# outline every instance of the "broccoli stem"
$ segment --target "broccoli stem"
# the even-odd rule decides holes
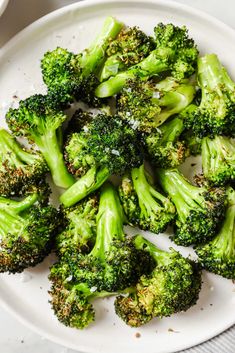
[[[178,88],[173,91],[166,92],[163,96],[159,101],[159,105],[166,108],[161,111],[157,117],[158,125],[160,125],[163,123],[171,116],[179,113],[189,105],[192,101],[194,97],[195,93],[195,88],[193,85],[185,84],[180,84]]]
[[[203,138],[202,143],[202,163],[204,174],[210,178],[210,174],[220,170],[224,163],[229,163],[235,169],[235,146],[228,137],[222,136],[216,136],[215,138],[211,139],[207,137]]]
[[[216,248],[216,252],[219,253],[223,254],[223,256],[228,258],[228,259],[232,258],[231,259],[235,257],[235,191],[231,188],[229,188],[227,192],[228,198],[228,206],[225,214],[225,218],[222,226],[219,232],[216,236],[211,242],[212,245],[215,250]]]
[[[161,133],[162,131],[161,144],[163,145],[170,142],[174,143],[179,137],[184,130],[184,125],[182,119],[178,118],[175,118],[168,122],[167,122],[160,127]]]
[[[103,167],[97,170],[97,167],[91,167],[85,175],[78,180],[67,190],[62,194],[60,198],[60,202],[66,207],[69,207],[73,205],[81,200],[96,190],[109,178],[110,174],[110,173],[108,169],[109,168]]]
[[[151,52],[149,56],[147,56],[144,60],[128,69],[128,70],[117,75],[102,83],[96,88],[95,93],[96,96],[102,98],[112,96],[118,93],[124,86],[128,80],[138,76],[141,78],[150,77],[157,74],[165,71],[169,68],[169,64],[168,60],[161,60],[166,58],[167,56],[170,61],[170,58],[173,54],[172,49],[157,49]]]
[[[119,200],[118,195],[114,187],[109,183],[107,183],[102,187],[101,192],[99,206],[99,211],[97,215],[97,232],[96,241],[93,249],[90,254],[90,255],[100,259],[100,260],[105,262],[105,253],[110,250],[110,246],[112,242],[116,239],[121,240],[125,240],[125,235],[123,230],[124,216],[122,208]]]
[[[145,173],[144,165],[142,165],[138,168],[133,168],[131,172],[133,184],[134,184],[134,188],[137,194],[140,208],[141,208],[141,213],[146,215],[146,219],[152,212],[153,209],[155,211],[159,210],[159,212],[162,208],[161,204],[157,204],[156,200],[158,200],[164,205],[169,201],[162,195],[153,188],[148,182],[146,178]]]
[[[88,50],[84,51],[80,61],[81,67],[84,69],[82,74],[86,77],[91,73],[96,71],[101,64],[105,56],[105,51],[110,41],[115,38],[122,28],[123,24],[119,22],[113,17],[107,17],[100,32],[93,43],[91,45]]]
[[[46,161],[51,172],[53,181],[58,187],[65,188],[69,188],[75,182],[73,177],[68,171],[64,163],[63,155],[61,145],[59,145],[58,140],[59,128],[57,131],[52,129],[50,130],[48,129],[43,135],[39,135],[33,134],[33,137],[35,142],[41,151]]]
[[[137,235],[134,240],[135,246],[137,250],[143,250],[147,251],[156,262],[159,265],[166,265],[171,262],[171,260],[172,254],[168,252],[162,250],[158,248],[152,243],[146,239],[141,236],[142,235]]]
[[[6,130],[2,129],[0,129],[0,152],[1,158],[5,159],[10,162],[9,164],[23,169],[25,166],[25,164],[32,164],[38,159],[37,155],[32,154],[27,152],[23,150],[13,136],[10,135]]]
[[[194,186],[187,181],[182,174],[178,171],[174,169],[166,170],[159,168],[157,171],[158,179],[165,192],[167,192],[175,205],[178,213],[178,217],[185,222],[190,210],[194,209],[197,210],[200,208],[203,210],[204,198],[202,195],[205,190],[203,187],[199,188],[199,187]]]
[[[0,228],[2,232],[2,235],[3,239],[7,237],[7,235],[12,233],[13,231],[15,235],[16,233],[16,237],[22,236],[21,232],[22,230],[25,226],[24,222],[22,222],[22,218],[16,214],[12,214],[3,210],[1,210],[0,215]]]
[[[18,214],[26,210],[32,206],[38,199],[38,195],[35,193],[33,194],[32,194],[20,201],[17,201],[5,198],[4,197],[0,197],[0,208],[5,210],[7,211],[8,210],[12,213]]]
[[[216,91],[218,95],[222,97],[223,99],[223,94],[221,88],[222,88],[221,84],[224,82],[223,79],[223,70],[220,62],[215,54],[208,54],[198,59],[198,81],[202,90],[202,102],[207,100],[207,92],[210,91]]]

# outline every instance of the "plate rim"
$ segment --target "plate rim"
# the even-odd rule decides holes
[[[9,2],[9,0],[3,0],[2,3],[1,5],[0,3],[0,16],[3,14],[6,9]]]
[[[35,21],[20,31],[7,42],[0,50],[0,61],[17,43],[19,41],[39,28],[44,24],[49,22],[70,10],[81,8],[92,8],[93,6],[108,3],[112,3],[116,4],[117,0],[85,0],[64,6],[45,15]],[[169,7],[173,9],[182,10],[201,18],[201,19],[212,23],[217,27],[222,29],[229,33],[235,39],[235,30],[231,27],[215,17],[191,6],[168,0],[118,0],[118,4],[136,3],[151,4],[157,6]],[[49,340],[65,347],[64,339],[49,333],[48,333],[33,323],[32,319],[22,315],[20,311],[15,308],[6,300],[4,300],[0,295],[0,305],[21,323],[32,330],[34,332],[44,337]],[[235,318],[224,325],[222,329],[220,328],[213,331],[191,344],[184,344],[182,343],[178,345],[177,350],[164,350],[156,352],[159,353],[174,353],[190,348],[197,346],[224,332],[235,324]],[[85,353],[97,353],[96,349],[89,346],[79,345],[79,347],[71,342],[68,347],[66,344],[66,347]],[[3,5],[3,12],[0,8],[0,16],[4,11],[8,4],[9,0],[4,0]]]

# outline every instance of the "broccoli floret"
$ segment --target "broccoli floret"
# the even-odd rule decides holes
[[[119,195],[129,224],[137,226],[142,229],[151,231],[157,234],[164,231],[169,223],[174,219],[175,213],[175,208],[168,198],[164,196],[153,187],[147,180],[145,173],[144,164],[138,168],[133,168],[129,175],[125,175],[122,180],[121,186],[119,188]]]
[[[6,120],[11,131],[17,136],[22,136],[26,137],[37,145],[46,161],[51,172],[54,183],[58,186],[64,188],[70,187],[74,182],[73,176],[69,174],[64,162],[62,149],[63,147],[61,135],[62,133],[62,125],[67,118],[65,114],[61,111],[57,111],[56,104],[47,96],[37,94],[24,100],[20,101],[18,109],[12,109],[11,107],[6,115]]]
[[[95,245],[89,254],[84,255],[80,253],[75,254],[70,260],[71,267],[74,271],[74,275],[80,282],[84,281],[90,286],[96,286],[98,291],[111,291],[122,290],[135,282],[139,275],[147,270],[147,265],[149,258],[139,251],[135,249],[131,238],[126,237],[123,229],[124,215],[116,190],[111,184],[104,184],[101,189],[97,219],[96,236]]]
[[[106,48],[108,47],[111,39],[114,39],[122,28],[122,24],[118,22],[112,17],[107,17],[100,32],[90,47],[79,54],[72,53],[65,49],[59,47],[52,51],[45,53],[41,63],[43,79],[48,88],[48,94],[56,100],[63,104],[70,103],[75,99],[84,101],[95,106],[101,104],[94,96],[94,88],[98,85],[99,81],[95,75],[104,61]]]
[[[209,271],[217,274],[229,279],[235,279],[235,192],[230,186],[227,190],[228,203],[225,215],[225,218],[218,233],[213,240],[211,240],[208,244],[197,247],[196,252],[202,265],[205,269]]]
[[[156,131],[156,128],[162,124],[171,116],[180,112],[192,102],[195,94],[195,88],[193,84],[187,80],[184,80],[180,83],[172,77],[169,77],[158,83],[151,81],[143,81],[138,79],[129,81],[127,83],[117,97],[117,111],[119,116],[130,124],[133,128],[143,132],[151,132],[152,130]]]
[[[28,150],[19,144],[14,137],[9,134],[6,130],[0,128],[0,195],[4,196],[8,196],[18,194],[24,189],[29,187],[29,185],[34,184],[38,180],[42,179],[48,171],[47,165],[44,159],[40,153],[34,151]]]
[[[189,150],[187,146],[182,137],[182,134],[184,130],[184,124],[182,119],[176,117],[171,120],[166,122],[162,125],[156,130],[142,135],[142,141],[147,153],[148,157],[154,165],[163,168],[176,167],[184,162],[185,158],[189,156]]]
[[[65,223],[65,228],[62,233],[58,234],[55,241],[56,243],[56,251],[59,257],[69,256],[74,253],[81,251],[83,253],[88,253],[92,248],[95,242],[96,232],[96,217],[98,210],[98,196],[93,194],[79,203],[72,207],[66,208],[62,208],[62,213],[64,217]]]
[[[7,272],[14,273],[23,271],[26,268],[39,264],[51,250],[54,236],[60,223],[58,212],[51,206],[47,202],[46,205],[44,199],[42,204],[40,198],[41,189],[39,192],[35,192],[20,200],[16,200],[0,197],[0,272]]]
[[[60,200],[65,207],[71,206],[82,199],[95,190],[99,188],[110,175],[115,174],[122,174],[128,169],[138,166],[142,163],[142,157],[139,150],[138,142],[136,132],[130,128],[127,124],[115,116],[110,116],[103,114],[99,114],[92,120],[90,124],[85,125],[81,131],[72,135],[65,149],[65,155],[69,166],[69,170],[73,171],[77,175],[83,175],[78,181],[61,196]]]
[[[208,137],[202,138],[202,164],[204,177],[209,180],[212,184],[217,185],[222,185],[230,181],[235,179],[235,145],[233,140],[227,137],[223,136],[216,136],[213,140]]]
[[[100,76],[100,80],[103,81],[107,79],[111,76],[115,76],[119,72],[127,69],[127,68],[136,64],[143,60],[155,47],[154,41],[152,37],[148,36],[142,31],[137,27],[127,27],[123,28],[115,39],[111,41],[106,51],[107,58],[101,71]]]
[[[83,254],[80,252],[74,253],[68,257],[62,257],[58,263],[52,266],[49,277],[52,282],[52,288],[50,292],[52,299],[52,305],[57,316],[64,324],[79,328],[83,328],[94,320],[94,309],[90,301],[94,298],[105,295],[111,295],[118,291],[122,291],[127,287],[134,284],[141,275],[148,272],[152,265],[152,260],[148,253],[141,250],[136,249],[133,241],[126,236],[123,229],[124,217],[123,211],[115,188],[110,184],[104,184],[101,189],[97,218],[96,237],[95,245],[89,254]]]
[[[172,238],[176,244],[186,246],[193,244],[205,243],[214,236],[219,223],[223,218],[225,210],[225,199],[226,201],[225,190],[222,188],[209,188],[206,186],[198,187],[191,184],[178,170],[174,169],[165,170],[163,169],[158,169],[157,172],[158,180],[163,189],[169,196],[176,208],[177,213],[175,221],[175,233]]]
[[[141,276],[136,286],[130,289],[130,293],[127,297],[121,296],[117,297],[115,301],[115,309],[118,316],[127,324],[133,327],[138,327],[148,322],[154,317],[166,317],[178,312],[187,310],[197,302],[201,286],[201,272],[198,265],[189,259],[185,258],[172,248],[170,252],[162,251],[141,236],[137,236],[135,240],[136,248],[145,250],[150,253],[156,263],[154,268],[150,274]]]
[[[195,134],[200,137],[207,136],[213,137],[216,135],[220,135],[224,134],[230,136],[234,136],[235,116],[235,83],[233,82],[215,54],[209,54],[198,59],[198,83],[201,89],[201,100],[200,104],[194,113],[190,114],[186,120],[187,126],[193,130]]]
[[[144,60],[124,71],[117,74],[117,75],[102,83],[96,88],[95,92],[96,96],[102,98],[112,96],[119,92],[125,85],[127,81],[136,77],[143,78],[148,78],[153,76],[157,76],[163,73],[167,73],[180,80],[193,74],[195,70],[196,62],[198,55],[198,51],[193,40],[188,37],[188,33],[186,27],[180,28],[171,24],[165,24],[160,23],[155,29],[156,41],[156,49],[151,52]]]
[[[97,298],[113,295],[113,293],[103,292],[97,292],[94,288],[90,288],[86,283],[80,283],[76,281],[70,271],[68,271],[66,262],[59,260],[61,261],[51,266],[49,278],[52,283],[49,293],[51,297],[50,303],[55,314],[60,322],[67,326],[79,329],[82,329],[86,327],[95,320],[95,312],[92,301]]]

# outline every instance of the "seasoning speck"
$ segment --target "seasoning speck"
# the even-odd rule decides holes
[[[141,335],[138,331],[135,335],[136,338],[140,338],[141,336]]]
[[[191,166],[192,167],[196,166],[196,163],[192,163]]]
[[[171,328],[170,329],[169,327],[168,332],[179,333],[179,331],[176,331]]]

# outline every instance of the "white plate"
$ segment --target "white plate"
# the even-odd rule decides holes
[[[0,17],[2,15],[6,8],[8,4],[9,0],[0,0]]]
[[[24,323],[42,335],[58,343],[77,350],[92,353],[144,353],[174,352],[200,343],[212,337],[226,329],[235,323],[235,287],[232,282],[211,274],[205,273],[203,287],[198,304],[186,312],[161,320],[154,320],[143,328],[133,329],[128,327],[114,315],[113,299],[100,301],[96,303],[97,322],[84,331],[67,328],[59,323],[49,307],[47,290],[50,286],[47,279],[48,267],[53,258],[47,258],[42,265],[18,275],[0,275],[0,301],[8,310],[14,314]],[[4,125],[4,114],[13,101],[18,102],[18,97],[23,98],[31,94],[45,90],[42,81],[40,71],[40,59],[46,50],[51,50],[58,46],[66,47],[70,50],[78,52],[88,45],[107,15],[112,15],[129,25],[137,25],[150,34],[154,25],[161,21],[166,22],[172,22],[177,25],[185,25],[190,29],[190,33],[198,44],[202,53],[217,53],[230,71],[234,70],[235,36],[234,31],[215,19],[191,8],[174,3],[163,1],[140,0],[136,1],[93,1],[81,2],[63,8],[41,19],[21,32],[6,45],[0,52],[0,125]],[[156,240],[163,248],[167,248],[170,243],[166,236],[155,236],[148,234],[149,238]],[[189,162],[185,167],[188,175],[194,172]],[[187,249],[181,248],[184,255],[188,253]],[[136,337],[136,332],[140,333],[140,338]]]

